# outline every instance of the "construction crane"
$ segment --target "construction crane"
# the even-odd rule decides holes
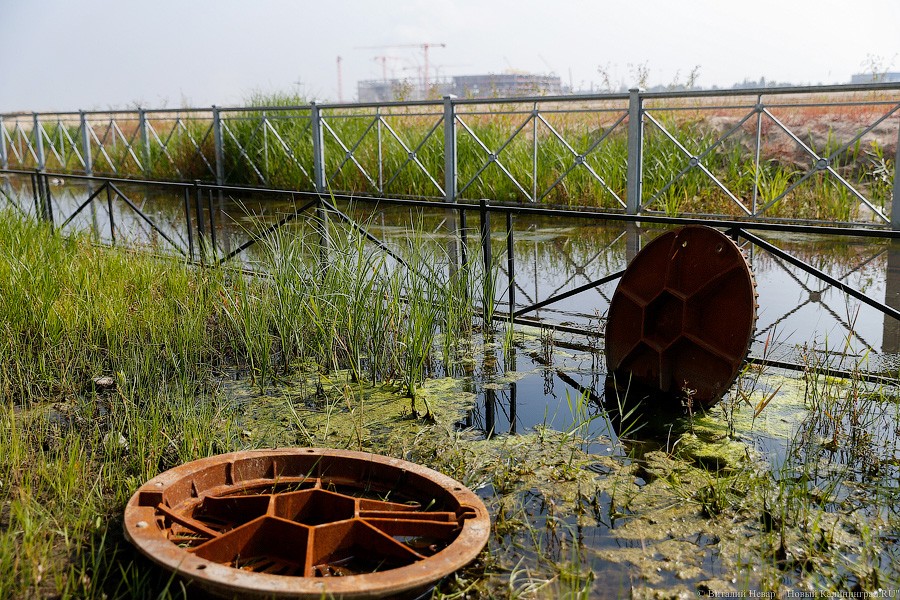
[[[423,89],[428,90],[429,72],[429,50],[434,47],[445,48],[446,43],[419,43],[417,44],[396,44],[375,46],[359,47],[355,49],[366,50],[378,50],[402,48],[418,48],[422,50],[423,54]]]
[[[343,60],[341,56],[337,56],[336,62],[337,66],[337,82],[338,102],[343,103],[343,89],[342,66],[342,60]]]
[[[380,62],[381,64],[383,78],[383,82],[386,82],[388,80],[387,71],[387,64],[389,60],[398,60],[401,58],[396,56],[382,55],[377,56],[373,57],[373,61]]]

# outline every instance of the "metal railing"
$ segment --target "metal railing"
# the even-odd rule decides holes
[[[442,100],[377,104],[320,104],[281,106],[13,114],[0,114],[0,168],[214,183],[360,195],[433,198],[451,202],[478,199],[587,206],[630,214],[709,215],[756,220],[772,218],[838,223],[865,222],[900,230],[900,182],[897,153],[886,150],[900,140],[900,84],[873,84],[863,85],[649,93],[634,89],[626,94],[474,100],[446,97]]]

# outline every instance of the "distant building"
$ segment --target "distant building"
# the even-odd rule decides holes
[[[503,73],[497,74],[454,76],[453,81],[454,93],[459,96],[477,98],[559,95],[563,93],[560,77],[553,75],[541,75],[522,73]]]
[[[900,82],[900,72],[887,72],[883,73],[867,73],[853,74],[851,77],[851,84],[881,83]]]
[[[735,89],[754,89],[769,88],[790,87],[796,84],[789,82],[780,82],[773,80],[768,80],[764,77],[762,77],[758,80],[753,80],[745,79],[741,82],[733,84],[730,88]]]
[[[399,94],[399,85],[402,81],[395,79],[388,80],[367,80],[358,82],[358,96],[359,102],[389,102],[398,98]]]
[[[503,73],[497,74],[455,76],[449,79],[429,82],[428,89],[423,89],[422,83],[409,79],[367,80],[358,82],[358,102],[384,102],[389,101],[435,99],[450,94],[466,98],[488,98],[557,95],[566,93],[558,76],[521,73]]]

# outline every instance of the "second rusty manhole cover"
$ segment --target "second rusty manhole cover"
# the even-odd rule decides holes
[[[638,253],[627,269],[611,300],[606,329],[606,354],[609,373],[615,377],[620,388],[630,385],[684,398],[690,396],[696,404],[708,406],[718,401],[735,379],[746,357],[755,327],[757,309],[755,283],[749,266],[740,250],[730,238],[710,227],[691,225],[667,232],[653,240]]]
[[[198,460],[162,473],[139,488],[125,509],[125,535],[146,556],[209,592],[226,597],[358,598],[415,597],[475,558],[488,540],[490,521],[485,507],[476,495],[451,478],[414,463],[368,453],[322,449],[285,449],[237,452]]]

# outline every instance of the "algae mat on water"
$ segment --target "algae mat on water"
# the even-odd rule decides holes
[[[897,581],[897,569],[883,558],[892,551],[877,531],[896,531],[897,521],[888,514],[873,515],[864,497],[841,491],[825,479],[814,481],[784,452],[772,462],[763,452],[774,439],[787,448],[808,418],[804,382],[776,375],[766,377],[747,397],[758,398],[777,388],[764,413],[754,416],[752,402],[726,413],[725,408],[671,423],[668,447],[647,451],[645,445],[582,436],[539,426],[523,435],[485,436],[460,425],[476,398],[460,380],[428,380],[422,389],[434,420],[413,417],[410,399],[388,386],[374,387],[351,383],[344,372],[327,377],[314,372],[297,383],[260,396],[234,385],[228,393],[242,408],[244,432],[250,445],[316,444],[372,450],[413,460],[446,473],[478,492],[491,512],[493,527],[489,548],[476,562],[441,585],[437,597],[696,597],[697,593],[785,592],[791,590],[867,588]],[[420,398],[416,407],[424,414],[425,402]]]

